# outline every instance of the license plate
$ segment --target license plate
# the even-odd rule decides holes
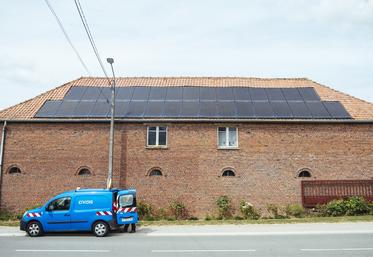
[[[122,222],[132,221],[133,219],[133,217],[128,217],[126,218],[122,218]]]

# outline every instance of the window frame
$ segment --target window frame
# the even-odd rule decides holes
[[[23,174],[23,172],[21,168],[17,165],[13,165],[9,166],[6,172],[7,174],[12,176],[19,175]],[[11,172],[12,169],[16,169],[20,172]]]
[[[160,125],[149,126],[148,124],[147,129],[146,146],[148,148],[167,148],[168,146],[168,126]],[[151,126],[156,128],[155,135],[156,133],[156,141],[155,139],[156,144],[154,145],[149,145],[149,134]],[[165,141],[165,145],[160,145],[159,142],[159,135],[160,131],[159,130],[160,127],[164,127],[165,129],[166,136]]]
[[[313,176],[311,170],[307,169],[302,169],[297,172],[297,176],[296,177],[300,179],[311,179]],[[306,172],[310,175],[308,176],[301,176],[302,173],[305,173]]]
[[[238,149],[239,147],[239,131],[237,126],[218,126],[217,129],[217,145],[218,149]],[[233,146],[229,146],[229,130],[230,128],[234,128],[236,131],[236,144]],[[219,129],[221,128],[225,128],[225,136],[226,144],[225,146],[221,146],[220,144]]]
[[[230,168],[223,170],[222,175],[221,173],[221,177],[230,177],[228,178],[236,177],[236,172],[232,169],[228,169]],[[234,174],[232,175],[223,175],[228,172],[232,172]]]

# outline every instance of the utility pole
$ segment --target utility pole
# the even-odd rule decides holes
[[[112,58],[107,58],[107,62],[111,65],[112,75],[113,73],[113,79],[111,85],[111,117],[110,126],[109,147],[109,157],[108,170],[107,185],[107,189],[109,189],[112,187],[113,169],[113,162],[114,142],[114,125],[115,105],[115,85],[116,87],[115,75],[113,67],[114,59]]]

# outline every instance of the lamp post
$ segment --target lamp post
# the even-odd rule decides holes
[[[113,78],[111,85],[111,117],[110,126],[109,147],[109,157],[108,170],[107,185],[107,189],[109,189],[112,187],[113,169],[113,162],[114,142],[114,124],[115,104],[115,87],[116,83],[115,79],[115,75],[113,67],[114,59],[112,58],[107,58],[107,62],[111,65],[111,67]]]

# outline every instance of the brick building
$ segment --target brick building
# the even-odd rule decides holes
[[[114,154],[114,187],[136,187],[139,198],[152,204],[155,208],[167,207],[172,200],[182,200],[192,215],[202,216],[214,212],[216,199],[222,194],[230,196],[236,209],[240,200],[244,199],[263,209],[267,203],[285,204],[301,202],[301,180],[363,180],[373,179],[373,104],[366,102],[306,79],[284,79],[185,77],[139,78],[119,78],[117,82],[117,101]],[[36,97],[0,112],[0,123],[3,130],[2,142],[3,156],[1,163],[2,176],[0,187],[1,208],[18,211],[44,201],[59,192],[79,187],[105,187],[108,160],[109,118],[109,104],[106,98],[110,95],[108,81],[102,78],[79,78]]]

